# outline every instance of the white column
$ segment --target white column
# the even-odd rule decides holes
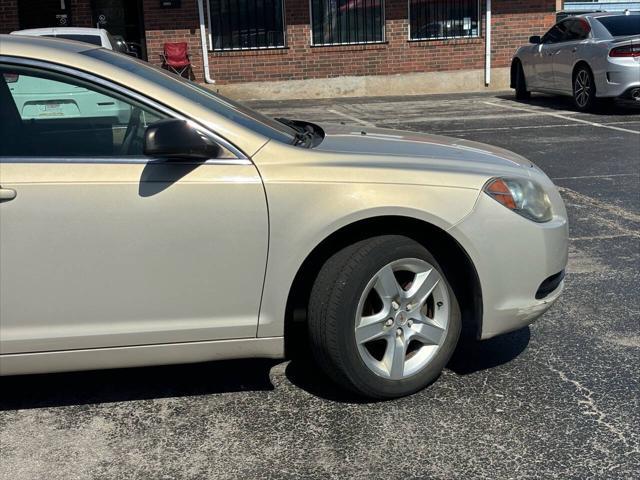
[[[205,25],[204,11],[203,4],[203,0],[197,0],[199,17],[200,29],[201,44],[202,50],[202,57],[205,83],[210,84],[214,84],[215,80],[212,79],[210,75],[208,55],[207,41],[207,37]]]
[[[491,17],[491,0],[486,0],[486,21],[485,44],[485,85],[489,87],[491,80]]]

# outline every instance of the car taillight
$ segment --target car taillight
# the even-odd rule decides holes
[[[9,83],[13,83],[17,82],[19,78],[19,74],[13,73],[4,73],[3,75],[6,82]]]
[[[628,45],[614,48],[610,51],[609,56],[612,57],[640,57],[640,45]]]

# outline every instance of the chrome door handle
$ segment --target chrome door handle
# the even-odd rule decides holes
[[[12,200],[17,197],[16,196],[17,194],[15,190],[6,188],[0,188],[0,202],[3,202]]]

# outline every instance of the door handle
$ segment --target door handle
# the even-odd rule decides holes
[[[575,47],[572,49],[572,53],[576,53],[577,51],[577,47]]]
[[[0,188],[0,202],[3,202],[12,200],[17,197],[16,196],[17,194],[15,190],[6,188]]]

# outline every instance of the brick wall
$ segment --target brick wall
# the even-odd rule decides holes
[[[369,45],[314,47],[310,46],[309,5],[308,0],[286,0],[287,49],[275,50],[210,53],[211,76],[220,84],[255,81],[268,81],[335,77],[347,75],[381,75],[465,69],[480,69],[484,67],[484,38],[408,42],[408,2],[404,0],[386,0],[385,12],[386,20],[386,43]],[[515,49],[533,34],[542,33],[554,23],[556,0],[494,0],[492,10],[493,68],[507,66]],[[483,14],[482,25],[483,35],[486,27]]]
[[[348,75],[381,75],[465,69],[480,69],[484,67],[484,38],[408,42],[408,0],[385,0],[386,43],[365,45],[316,47],[310,45],[310,17],[308,0],[286,0],[287,48],[255,51],[209,52],[211,76],[220,84],[244,82],[338,77]],[[543,33],[555,20],[556,0],[493,0],[493,37],[492,44],[494,69],[507,66],[515,49],[526,41],[530,35]],[[162,9],[158,0],[142,0],[149,62],[160,64],[160,53],[165,42],[184,41],[188,43],[196,80],[203,80],[197,0],[183,0],[180,9]],[[17,0],[0,0],[0,33],[17,29]],[[91,26],[90,0],[71,0],[72,19],[75,26]],[[483,15],[482,32],[486,30]]]
[[[161,61],[160,55],[163,51],[164,42],[178,42],[187,41],[189,48],[189,53],[193,68],[193,72],[196,79],[202,81],[203,73],[198,10],[196,0],[182,0],[182,6],[178,9],[170,9],[160,8],[159,0],[143,0],[143,16],[145,25],[148,61],[160,65]]]
[[[7,33],[19,29],[19,22],[18,13],[17,0],[0,0],[0,34]]]
[[[68,1],[69,8],[71,12],[72,23],[74,27],[94,27],[92,19],[92,12],[90,2],[90,0],[71,0],[70,2]]]

